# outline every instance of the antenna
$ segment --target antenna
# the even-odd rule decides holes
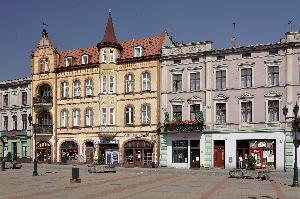
[[[292,22],[294,21],[290,20],[288,21],[288,25],[290,25],[290,32],[292,32]]]
[[[233,24],[233,37],[237,36],[236,35],[236,22],[231,23]]]

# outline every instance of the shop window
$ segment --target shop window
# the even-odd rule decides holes
[[[67,163],[69,161],[77,161],[78,159],[78,146],[75,142],[71,141],[64,141],[66,142],[62,143],[61,148],[61,160],[63,163]]]
[[[172,162],[175,163],[187,163],[188,161],[188,141],[186,140],[175,140],[177,141],[172,141]]]

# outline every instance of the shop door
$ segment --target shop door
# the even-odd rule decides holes
[[[200,149],[191,149],[190,154],[190,168],[200,168]]]
[[[134,149],[134,166],[139,167],[143,165],[143,149]]]
[[[106,152],[106,164],[118,164],[119,153],[118,150],[114,149],[107,149]]]
[[[90,164],[93,163],[94,155],[94,148],[92,147],[86,147],[85,156],[86,154],[86,163]]]
[[[13,160],[17,160],[17,143],[15,142],[13,142]]]
[[[219,168],[225,168],[225,141],[215,141],[214,144],[214,167]]]

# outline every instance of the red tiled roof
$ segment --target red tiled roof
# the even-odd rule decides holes
[[[101,43],[112,43],[116,44],[118,43],[115,35],[113,23],[111,13],[111,11],[109,11],[109,14],[107,22],[106,27],[105,33],[103,39],[102,38]]]
[[[141,46],[143,49],[143,56],[141,57],[149,57],[153,56],[160,55],[162,46],[165,36],[166,33],[161,33],[163,34],[147,38],[139,39],[135,40],[135,39],[128,41],[123,41],[118,43],[123,47],[122,54],[120,60],[125,61],[123,60],[135,58],[134,57],[134,47]],[[92,46],[92,47],[85,48],[81,48],[72,50],[63,51],[59,52],[59,67],[65,67],[66,65],[66,57],[70,56],[73,57],[73,66],[80,65],[81,65],[81,56],[85,54],[89,55],[89,64],[99,63],[99,54],[98,50],[96,46]]]

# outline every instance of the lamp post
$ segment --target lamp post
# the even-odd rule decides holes
[[[33,124],[32,122],[32,118],[31,114],[29,114],[28,119],[30,126],[34,127],[33,128],[34,138],[34,163],[33,176],[38,176],[37,167],[37,159],[36,144],[36,133],[35,128],[37,125],[38,124]]]
[[[286,106],[282,109],[283,113],[285,117],[285,120],[291,118],[293,119],[292,127],[294,132],[294,138],[295,158],[294,165],[293,182],[292,187],[297,187],[299,186],[298,181],[298,174],[297,157],[297,153],[298,143],[296,135],[299,128],[299,123],[297,119],[298,111],[299,111],[299,107],[296,102],[296,104],[293,109],[294,117],[287,117],[288,109]]]

